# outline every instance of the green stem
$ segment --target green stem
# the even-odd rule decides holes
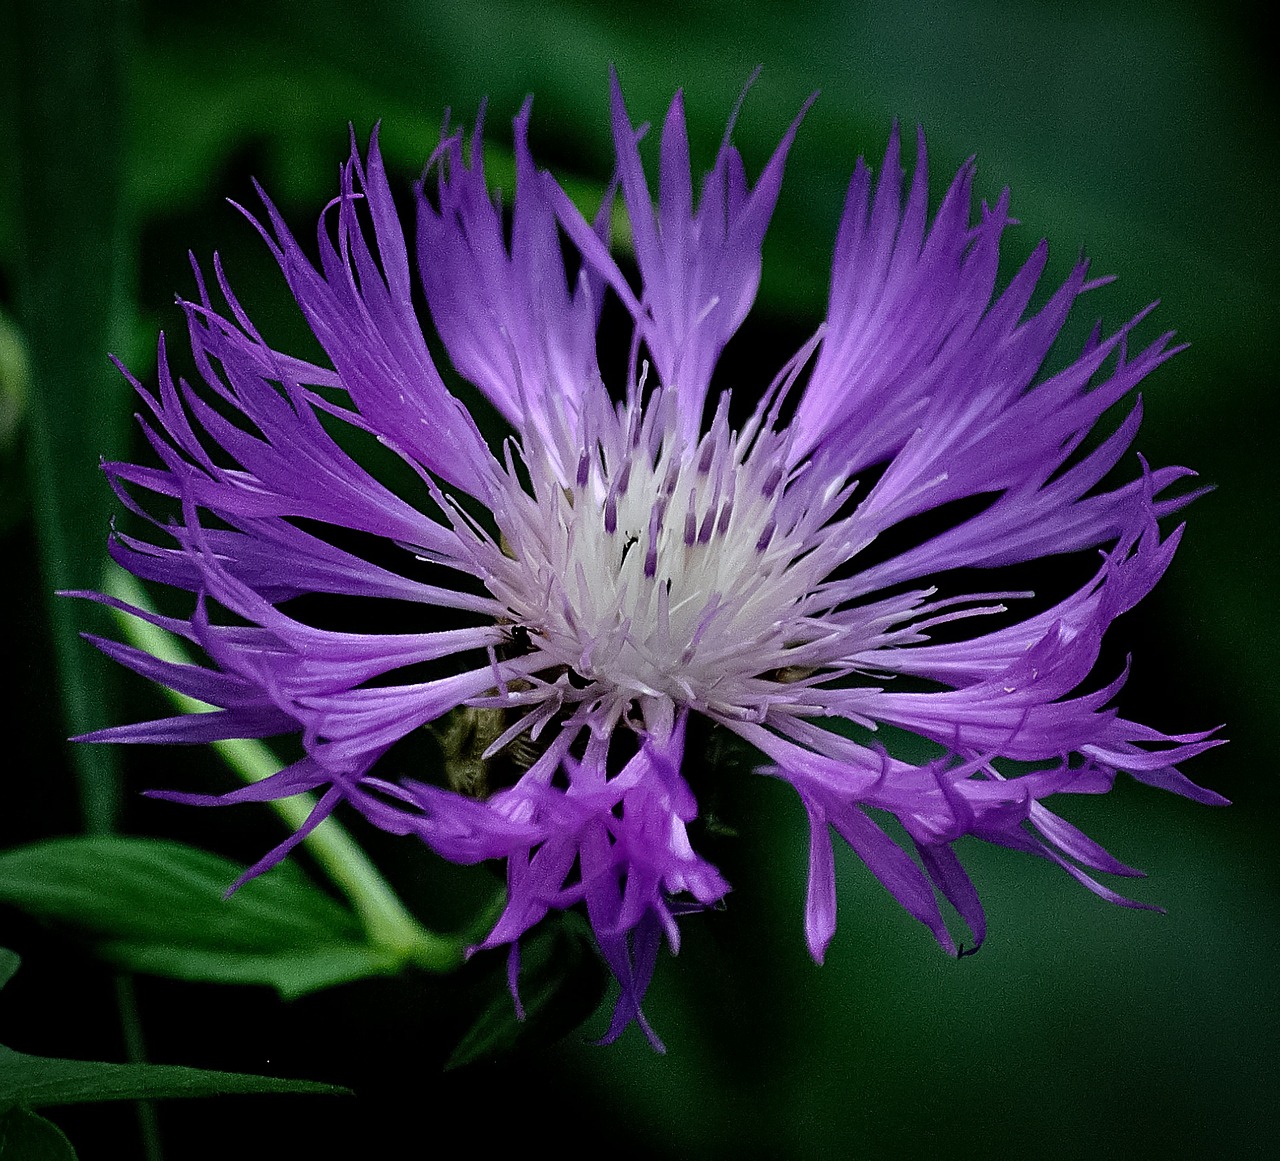
[[[121,1015],[122,1034],[127,1058],[130,1062],[142,1063],[147,1060],[146,1047],[134,989],[134,978],[131,974],[117,972],[114,979],[118,1011]],[[164,1161],[158,1122],[154,1101],[139,1099],[135,1104],[145,1161]]]
[[[461,936],[440,935],[425,928],[411,915],[362,849],[332,815],[317,825],[303,841],[308,851],[350,903],[371,943],[394,954],[400,960],[433,972],[450,972],[462,963],[466,940]],[[233,770],[246,782],[259,782],[278,772],[282,766],[268,747],[256,739],[235,739],[213,742],[214,747]],[[120,613],[118,619],[130,643],[169,663],[189,664],[192,660],[170,635],[145,621]],[[151,611],[147,595],[132,576],[120,569],[111,569],[106,590],[114,597],[138,608]],[[318,802],[314,794],[304,793],[270,802],[284,821],[295,831],[305,823]],[[212,707],[175,691],[166,690],[168,697],[182,712],[197,713]]]

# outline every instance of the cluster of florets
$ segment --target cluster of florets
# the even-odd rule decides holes
[[[1084,444],[1098,420],[1174,351],[1166,334],[1134,354],[1127,347],[1136,319],[1048,377],[1040,369],[1075,299],[1096,285],[1082,261],[1037,311],[1028,307],[1046,260],[1045,245],[997,292],[998,247],[1009,218],[1007,192],[970,222],[973,165],[963,167],[930,220],[923,137],[906,191],[895,130],[876,184],[859,160],[836,238],[829,304],[823,326],[771,383],[731,385],[760,399],[746,423],[731,425],[728,393],[710,394],[716,360],[749,311],[760,279],[761,249],[799,117],[752,186],[727,133],[695,205],[681,97],[674,99],[661,133],[656,204],[616,80],[612,127],[640,285],[631,285],[609,251],[612,194],[591,224],[528,153],[528,105],[515,121],[517,185],[509,231],[484,179],[479,123],[469,153],[449,135],[417,190],[417,266],[434,328],[453,365],[509,423],[510,436],[493,449],[439,375],[412,304],[411,261],[375,139],[363,157],[354,143],[338,197],[320,223],[318,266],[308,258],[268,199],[261,231],[329,362],[322,366],[277,352],[257,333],[216,268],[224,312],[204,289],[184,306],[201,384],[175,383],[161,351],[159,392],[139,388],[158,466],[107,465],[121,497],[155,493],[178,507],[159,544],[117,534],[111,552],[133,574],[194,593],[189,620],[145,616],[204,650],[207,665],[175,665],[107,641],[101,646],[128,666],[215,707],[210,712],[100,731],[96,740],[170,743],[296,734],[305,754],[273,778],[221,798],[237,802],[320,790],[317,820],[345,800],[387,830],[414,835],[453,862],[505,859],[509,900],[485,945],[517,944],[548,911],[583,905],[621,990],[609,1038],[640,1014],[661,939],[678,944],[677,914],[720,901],[730,886],[688,839],[699,808],[685,772],[706,759],[685,746],[691,715],[734,733],[758,752],[760,769],[795,786],[813,827],[805,932],[819,961],[835,928],[832,826],[903,906],[954,953],[944,902],[982,942],[983,908],[951,845],[965,834],[1052,859],[1101,897],[1131,906],[1093,874],[1136,874],[1043,805],[1052,794],[1105,792],[1118,771],[1202,802],[1220,802],[1173,768],[1213,743],[1206,734],[1166,736],[1109,709],[1123,679],[1083,693],[1108,625],[1149,591],[1169,563],[1181,529],[1163,537],[1157,523],[1195,493],[1168,494],[1184,469],[1147,470],[1117,487],[1104,484],[1139,428],[1138,404],[1100,443]],[[1059,603],[1017,617],[1025,592],[948,591],[949,576],[1102,547],[1097,574]],[[473,766],[519,752],[501,781],[433,779],[385,759],[395,743],[430,724],[444,737],[462,713],[486,722]],[[293,600],[314,592],[436,610],[440,627],[427,632],[349,632],[309,623]],[[372,434],[418,474],[421,495],[406,499],[357,464],[330,432],[334,420]],[[971,496],[989,498],[974,514],[866,567],[859,558],[889,528]],[[635,328],[628,381],[602,383],[595,341],[604,296],[615,294]],[[922,766],[896,759],[848,726],[894,725],[933,741],[943,756]],[[349,529],[387,544],[376,565],[350,549]],[[882,830],[869,808],[897,818],[909,847]],[[581,256],[567,273],[561,235]]]

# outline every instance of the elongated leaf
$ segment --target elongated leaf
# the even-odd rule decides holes
[[[401,964],[385,950],[361,944],[340,944],[293,947],[270,953],[223,952],[214,948],[119,941],[101,943],[96,949],[101,956],[129,970],[181,979],[230,984],[265,984],[276,988],[285,999],[375,975],[393,974]]]
[[[521,946],[520,996],[526,1017],[518,1020],[513,999],[506,985],[505,972],[495,973],[494,994],[449,1056],[446,1070],[493,1058],[516,1048],[552,1043],[587,1019],[599,1004],[605,989],[606,975],[584,920],[573,912],[545,921]]]
[[[15,1107],[0,1115],[0,1161],[75,1161],[76,1153],[70,1142],[56,1125],[25,1108]]]
[[[204,1070],[173,1065],[123,1064],[69,1060],[28,1055],[0,1046],[0,1106],[18,1104],[32,1107],[113,1100],[154,1099],[252,1093],[280,1093],[343,1094],[349,1091],[341,1087],[317,1082]]]
[[[20,965],[20,957],[14,952],[6,948],[0,948],[0,988],[4,987],[12,977]]]
[[[60,1159],[75,1153],[52,1151],[62,1138],[57,1128],[28,1113],[31,1107],[110,1100],[140,1100],[225,1094],[294,1092],[344,1095],[345,1088],[316,1082],[203,1070],[179,1066],[138,1063],[123,1064],[50,1058],[20,1053],[0,1044],[0,1160],[36,1161],[44,1157]],[[6,949],[0,949],[0,969],[16,970],[20,957]]]
[[[356,62],[317,61],[314,55],[292,43],[238,36],[235,54],[208,51],[220,41],[221,30],[205,30],[194,40],[175,27],[140,44],[133,63],[131,133],[127,187],[133,211],[143,216],[167,212],[206,191],[234,152],[248,139],[261,143],[270,171],[259,174],[276,198],[306,204],[332,193],[334,150],[343,148],[347,123],[362,141],[375,121],[382,124],[380,143],[388,165],[412,174],[423,165],[440,140],[446,96],[424,102],[416,87],[410,94],[389,85],[384,74],[365,75]],[[515,180],[515,155],[499,134],[485,145],[485,168],[493,185],[511,191]],[[606,182],[563,178],[570,195],[592,215],[604,197]],[[620,209],[615,221],[615,241],[624,245],[630,238],[629,224]],[[292,99],[282,103],[277,97],[282,76],[287,75]]]
[[[114,836],[57,839],[0,854],[0,898],[42,919],[68,926],[93,941],[101,954],[125,967],[184,979],[272,985],[287,998],[341,982],[396,970],[399,964],[392,952],[365,943],[356,917],[312,884],[296,866],[287,862],[249,882],[228,898],[224,894],[242,869],[228,860],[175,842]]]
[[[123,450],[128,414],[126,385],[106,358],[121,333],[132,263],[126,258],[121,214],[124,66],[128,42],[127,4],[122,0],[80,0],[58,6],[21,0],[13,5],[15,50],[19,162],[16,301],[29,359],[30,381],[26,399],[29,481],[53,632],[65,717],[72,733],[95,728],[112,719],[106,666],[78,637],[79,630],[100,624],[101,613],[52,596],[53,590],[98,587],[112,499],[97,466]],[[77,747],[70,755],[79,773],[81,802],[87,829],[100,833],[113,829],[116,810],[115,753],[104,747]]]
[[[26,511],[27,495],[20,452],[29,373],[25,344],[20,332],[12,320],[0,308],[0,536],[8,531]]]

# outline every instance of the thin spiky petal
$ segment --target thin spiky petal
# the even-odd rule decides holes
[[[374,136],[365,155],[354,144],[311,262],[266,196],[260,231],[328,360],[326,366],[275,351],[251,323],[218,262],[183,309],[199,380],[175,380],[161,339],[158,388],[137,384],[152,463],[105,465],[134,526],[112,535],[111,555],[137,576],[190,594],[189,616],[164,616],[89,593],[200,650],[197,660],[176,663],[97,637],[91,642],[124,666],[210,706],[208,712],[98,730],[85,740],[160,743],[296,735],[303,755],[272,778],[218,797],[164,789],[156,795],[197,804],[257,802],[313,789],[322,795],[308,828],[343,802],[456,863],[506,862],[507,905],[478,948],[509,946],[508,975],[518,1010],[519,941],[551,911],[580,907],[620,988],[605,1042],[635,1023],[662,1050],[641,1006],[662,942],[679,949],[679,916],[720,904],[731,886],[690,840],[700,809],[688,775],[707,760],[687,743],[695,717],[736,734],[760,755],[761,771],[795,787],[811,828],[804,938],[820,963],[836,930],[835,835],[949,954],[968,954],[985,941],[988,917],[954,846],[967,836],[1049,860],[1105,901],[1144,909],[1099,878],[1139,874],[1045,805],[1055,795],[1107,793],[1119,773],[1205,804],[1225,801],[1186,779],[1177,766],[1219,742],[1213,731],[1166,734],[1119,714],[1126,671],[1095,674],[1106,633],[1167,571],[1183,532],[1159,524],[1202,492],[1178,486],[1188,470],[1137,463],[1118,484],[1142,418],[1137,387],[1177,350],[1171,334],[1136,342],[1146,312],[1109,334],[1098,326],[1074,359],[1048,374],[1044,363],[1077,301],[1103,284],[1082,259],[1048,296],[1038,293],[1048,254],[1043,241],[1002,286],[1000,252],[1012,220],[1008,191],[973,213],[974,163],[965,163],[930,216],[924,134],[908,184],[896,126],[878,176],[858,160],[836,237],[826,321],[777,374],[743,386],[760,400],[740,428],[730,422],[730,394],[708,399],[716,361],[754,303],[765,235],[803,108],[753,185],[727,131],[709,173],[695,191],[682,96],[671,102],[659,136],[656,200],[616,75],[610,93],[617,176],[641,282],[635,289],[608,250],[614,187],[590,224],[528,150],[529,102],[515,119],[516,188],[509,221],[485,179],[479,118],[470,144],[446,134],[414,193],[418,235],[412,264]],[[956,576],[1087,549],[1102,553],[1094,576],[1055,603],[995,580],[971,592]],[[411,300],[414,265],[444,352],[511,428],[492,451],[435,366]],[[595,349],[605,293],[616,295],[633,326],[628,377],[606,386]],[[402,770],[390,756],[423,726],[460,753],[466,778]],[[933,761],[906,763],[873,743],[879,725],[909,730],[935,745]],[[401,464],[394,488],[346,449],[369,436]],[[378,629],[326,623],[312,597],[382,614]],[[934,531],[872,559],[871,545],[929,512]],[[300,831],[245,872],[254,874],[286,855]],[[507,761],[506,783],[488,784],[489,762]],[[936,520],[967,500],[965,519]]]

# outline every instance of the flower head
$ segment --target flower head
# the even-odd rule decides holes
[[[1216,743],[1205,732],[1172,736],[1124,719],[1110,706],[1124,677],[1090,688],[1103,634],[1165,572],[1182,529],[1162,536],[1158,523],[1196,493],[1168,494],[1184,468],[1147,469],[1118,487],[1103,484],[1137,434],[1137,403],[1105,439],[1085,443],[1101,417],[1175,351],[1167,334],[1133,354],[1127,340],[1138,318],[1106,338],[1098,331],[1065,369],[1045,375],[1042,365],[1075,300],[1096,285],[1082,261],[1038,310],[1029,308],[1046,260],[1043,242],[1003,289],[996,285],[1000,237],[1009,223],[1007,192],[971,221],[973,165],[965,165],[931,218],[923,144],[908,189],[895,130],[877,180],[860,159],[847,192],[825,322],[773,381],[711,389],[719,354],[748,314],[797,118],[753,185],[727,133],[695,202],[681,98],[676,95],[661,131],[656,200],[615,78],[612,111],[620,188],[633,236],[638,286],[615,263],[608,245],[613,193],[592,225],[527,148],[528,104],[515,120],[517,186],[509,226],[484,177],[479,122],[468,154],[459,135],[446,136],[416,191],[417,252],[407,247],[374,136],[363,156],[354,142],[339,194],[320,221],[317,264],[263,194],[265,218],[255,221],[326,356],[323,365],[277,352],[255,329],[214,262],[223,309],[200,281],[197,301],[183,303],[201,383],[174,382],[162,345],[156,392],[137,384],[158,465],[106,467],[124,502],[166,498],[176,513],[159,544],[117,534],[111,551],[136,576],[190,591],[195,606],[186,620],[134,611],[202,648],[207,664],[172,664],[110,641],[100,647],[139,672],[214,706],[213,711],[100,731],[93,739],[130,743],[298,735],[304,756],[266,782],[223,796],[243,802],[318,788],[317,818],[344,799],[388,831],[416,836],[447,860],[506,860],[508,899],[482,946],[511,945],[551,910],[582,905],[621,991],[608,1037],[636,1019],[653,1038],[639,1007],[663,938],[676,948],[677,915],[718,902],[730,888],[688,835],[699,816],[687,773],[706,759],[685,743],[692,717],[740,737],[760,754],[762,770],[794,785],[812,826],[806,937],[819,962],[836,925],[832,827],[943,947],[956,952],[943,906],[960,916],[974,946],[986,921],[952,845],[963,834],[1054,860],[1102,898],[1138,907],[1093,872],[1136,875],[1043,804],[1053,794],[1106,792],[1118,770],[1201,802],[1220,802],[1174,766]],[[1097,573],[1079,589],[1046,609],[1025,604],[1031,593],[968,590],[956,578],[1046,556],[1101,548]],[[510,434],[492,447],[439,372],[413,304],[415,263],[433,327],[452,365],[505,419]],[[426,782],[386,757],[406,737],[429,725],[448,747],[471,746],[465,778]],[[319,593],[396,610],[404,629],[340,630],[317,623],[305,598]],[[606,384],[596,361],[600,310],[613,295],[633,327],[629,374]],[[969,514],[895,552],[870,552],[877,537],[954,501],[981,498]],[[411,469],[418,491],[390,488],[350,454],[346,431],[373,437]],[[883,723],[929,738],[942,756],[922,766],[895,759],[867,735]],[[754,393],[755,409],[731,421],[729,387]],[[911,850],[889,836],[869,809],[898,818]]]

